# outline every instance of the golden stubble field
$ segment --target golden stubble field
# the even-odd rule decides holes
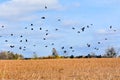
[[[120,58],[115,58],[103,59],[105,58],[99,59],[94,58],[90,59],[54,59],[36,60],[1,60],[0,63],[0,80],[120,80]]]

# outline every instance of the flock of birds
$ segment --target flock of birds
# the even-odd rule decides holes
[[[91,24],[84,27],[81,27],[80,31],[79,29],[78,31],[75,27],[71,27],[71,30],[77,31],[77,34],[79,34],[83,32],[85,32],[86,29],[91,28],[92,25],[93,27],[93,24]],[[28,43],[30,40],[28,38],[24,38],[24,41],[23,39],[24,35],[20,34],[22,35],[19,35],[19,38],[22,38],[20,39],[18,44],[23,42]],[[34,27],[35,27],[33,23],[32,24],[31,22],[30,27],[24,27],[25,30],[30,29],[28,30],[34,31]],[[48,29],[46,29],[45,32],[45,38],[44,36],[42,40],[44,41],[47,41],[46,35],[47,36],[50,34]],[[22,46],[19,46],[18,49],[24,51],[26,51],[27,47],[26,45]],[[62,46],[60,47],[63,53],[66,54],[68,50],[65,49],[65,46]],[[69,46],[69,48],[68,46],[69,50],[72,50],[70,51],[75,52],[74,46]],[[91,43],[86,43],[86,47],[90,48],[92,46]],[[14,44],[10,44],[9,47],[12,49],[16,47]],[[114,27],[110,26],[109,25],[109,29],[113,30],[115,33],[116,31],[116,30],[112,28]],[[14,37],[15,33],[8,34],[12,37],[10,38],[14,38],[13,35]],[[10,42],[8,41],[10,40],[6,39],[3,41],[8,44]],[[58,28],[53,29],[57,32],[61,29]],[[3,29],[7,26],[2,25],[0,29]],[[41,27],[39,27],[39,31],[45,30]],[[47,18],[44,16],[42,17],[40,18],[44,20]],[[98,41],[97,44],[99,45],[103,42],[100,41]],[[98,47],[94,47],[95,50],[99,50],[99,48]],[[50,44],[53,46],[56,44],[53,42]],[[2,37],[5,37],[0,34],[0,41]],[[43,46],[46,48],[50,46],[48,45]],[[106,38],[105,36],[104,40],[108,40],[107,36]],[[57,21],[61,21],[61,19],[57,19]],[[38,44],[34,44],[33,47],[34,47]],[[45,6],[45,9],[47,9],[47,6]]]

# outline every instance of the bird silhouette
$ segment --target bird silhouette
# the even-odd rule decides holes
[[[60,48],[63,49],[64,49],[64,45],[63,47]]]
[[[10,35],[13,36],[13,34]]]
[[[90,47],[91,45],[87,43],[87,46]]]
[[[30,25],[33,26],[33,24]]]
[[[82,29],[81,27],[82,32],[84,32],[85,28],[84,26]]]
[[[72,27],[73,30],[76,30],[74,29],[76,28]]]
[[[47,6],[45,6],[45,9],[47,9]]]
[[[3,24],[1,27],[4,28]]]
[[[100,42],[97,43],[100,44]]]
[[[110,26],[110,30],[112,27],[113,26]]]
[[[42,28],[39,29],[42,30]]]
[[[45,19],[45,17],[41,17],[41,19]]]

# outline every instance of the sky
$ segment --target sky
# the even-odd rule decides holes
[[[24,55],[26,57],[32,57],[35,52],[38,56],[47,56],[52,54],[52,49],[55,47],[59,55],[86,55],[90,53],[94,53],[98,55],[100,55],[104,54],[106,49],[110,47],[115,47],[116,51],[119,51],[120,45],[119,46],[120,41],[119,37],[120,37],[120,6],[120,0],[68,0],[70,1],[64,0],[0,0],[0,51],[10,51]],[[81,30],[84,26],[85,30],[83,31]],[[9,47],[11,46],[15,46],[13,48]],[[42,17],[46,17],[43,20]],[[64,49],[60,48],[64,47]],[[109,27],[112,26],[112,28]],[[33,28],[33,30],[30,29]],[[39,29],[42,28],[42,30]],[[100,44],[97,43],[100,42]],[[90,47],[87,46],[90,45]],[[44,7],[46,6],[47,8]],[[45,34],[47,33],[48,35]],[[12,36],[10,35],[13,34]],[[43,39],[45,38],[46,40]],[[27,43],[26,41],[27,38]]]

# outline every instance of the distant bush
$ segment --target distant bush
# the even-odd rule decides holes
[[[11,52],[7,51],[2,51],[4,52],[0,52],[0,59],[8,60],[17,59],[15,60],[20,59],[24,59],[23,55]]]
[[[106,48],[106,52],[103,57],[111,58],[116,57],[118,53],[117,52],[114,47],[112,47],[107,49]]]

